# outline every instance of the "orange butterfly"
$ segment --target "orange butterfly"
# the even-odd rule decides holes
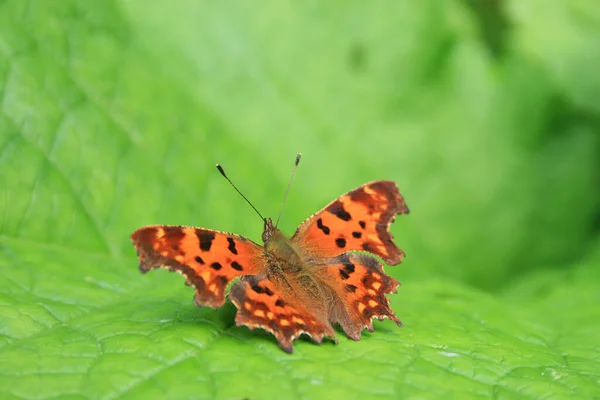
[[[359,341],[363,328],[373,331],[372,318],[388,318],[402,326],[392,310],[385,294],[395,293],[400,282],[385,273],[379,260],[362,252],[370,253],[380,257],[389,265],[400,264],[404,254],[394,243],[389,227],[397,214],[408,214],[409,210],[395,183],[391,181],[373,181],[365,184],[343,195],[303,222],[291,238],[286,237],[270,219],[264,219],[263,247],[240,235],[193,227],[156,225],[140,228],[130,236],[137,250],[142,274],[154,268],[162,267],[181,273],[188,283],[196,288],[195,305],[217,308],[224,305],[227,285],[237,277],[242,277],[230,288],[229,297],[238,310],[235,320],[237,326],[259,327],[274,334],[281,348],[288,353],[292,352],[292,341],[304,333],[320,344],[326,335],[336,340],[332,324],[339,324],[349,338]],[[217,165],[222,174],[230,182],[221,167]]]

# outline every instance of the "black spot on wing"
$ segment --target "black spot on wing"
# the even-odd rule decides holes
[[[231,262],[231,267],[235,270],[239,271],[243,271],[243,269],[242,265],[241,265],[235,261]]]
[[[221,264],[217,262],[213,262],[210,267],[213,269],[218,271],[219,270],[223,267],[222,266]]]
[[[358,239],[362,237],[362,233],[358,231],[354,231],[353,233],[352,231],[352,235],[353,237]]]
[[[285,307],[285,302],[283,300],[279,299],[278,299],[275,304],[277,308],[278,307]]]
[[[268,296],[272,296],[274,293],[267,287],[263,287],[257,284],[254,285],[250,288],[255,292],[259,294],[265,294]]]
[[[211,249],[212,243],[215,237],[216,236],[212,233],[208,232],[197,229],[196,234],[199,240],[199,246],[202,251],[208,251]]]
[[[320,217],[317,221],[317,227],[322,230],[324,234],[329,235],[330,233],[330,228],[324,225],[323,226],[322,220]]]
[[[339,218],[345,221],[349,221],[351,219],[351,215],[345,210],[342,203],[338,201],[335,202],[335,203],[331,205],[328,209],[329,212]]]
[[[363,221],[359,221],[359,224],[362,229],[365,229],[366,227],[366,223]]]
[[[349,292],[354,293],[356,291],[357,287],[354,285],[349,284],[347,285],[346,286],[346,290]]]
[[[346,245],[346,240],[343,238],[337,238],[335,241],[337,246],[340,248],[344,248]]]
[[[230,237],[228,237],[227,240],[229,244],[228,246],[228,250],[232,253],[236,255],[238,254],[235,243],[234,239]]]
[[[259,294],[262,294],[264,292],[262,287],[256,284],[252,286],[251,285],[251,289],[255,292]]]
[[[355,270],[355,265],[349,262],[348,263],[344,263],[344,270],[349,274],[354,272]]]
[[[200,264],[204,264],[204,260],[199,256],[196,256],[195,259],[196,262]]]
[[[339,269],[339,273],[342,280],[345,280],[349,278],[349,274],[343,269]]]

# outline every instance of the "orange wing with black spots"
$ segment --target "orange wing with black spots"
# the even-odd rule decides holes
[[[390,306],[389,301],[385,295],[395,293],[400,284],[397,280],[385,273],[381,263],[373,257],[365,254],[344,254],[333,259],[331,264],[324,268],[325,274],[323,278],[328,284],[336,290],[344,309],[331,311],[330,314],[336,318],[331,322],[338,323],[350,339],[359,340],[361,332],[365,328],[373,332],[372,320],[376,318],[380,320],[387,318],[395,322],[400,327],[401,323],[396,316]]]
[[[401,262],[404,254],[394,243],[389,227],[397,214],[407,214],[409,210],[395,183],[391,181],[374,181],[363,185],[343,195],[312,216],[300,225],[292,239],[309,255],[316,257],[334,257],[349,251],[364,251],[377,255],[390,265],[395,265]]]
[[[270,279],[262,279],[256,276],[243,277],[239,282],[234,284],[229,294],[230,299],[238,309],[235,320],[238,327],[244,325],[251,329],[260,328],[272,333],[276,338],[281,348],[290,354],[293,350],[292,342],[302,334],[308,334],[316,343],[321,343],[325,336],[335,338],[335,333],[328,321],[319,319],[316,314],[294,299],[284,299],[281,291],[277,290],[276,286]]]
[[[196,288],[195,301],[196,305],[204,305],[217,308],[223,305],[225,301],[225,290],[232,279],[242,275],[252,275],[260,272],[264,264],[263,259],[264,249],[257,244],[241,236],[228,233],[191,227],[157,225],[144,227],[137,230],[131,235],[131,239],[137,251],[140,262],[140,271],[144,273],[154,268],[165,268],[179,273],[185,277],[188,284]]]

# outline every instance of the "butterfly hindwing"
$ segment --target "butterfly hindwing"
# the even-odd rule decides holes
[[[372,253],[382,258],[388,264],[395,265],[401,262],[404,254],[395,244],[388,228],[397,214],[407,214],[409,210],[395,183],[391,181],[375,181],[363,185],[341,196],[301,224],[292,238],[308,255],[314,255],[320,257],[334,257],[349,251],[363,251]]]
[[[384,272],[381,262],[372,256],[365,254],[353,254],[347,253],[331,259],[328,264],[319,269],[319,274],[322,280],[335,290],[341,301],[336,306],[339,310],[331,310],[332,322],[338,323],[349,337],[355,340],[360,339],[360,334],[363,329],[373,330],[372,319],[376,318],[380,319],[387,318],[395,322],[400,326],[400,322],[390,307],[389,301],[385,295],[395,293],[399,285],[398,281]]]
[[[162,267],[182,274],[188,283],[196,288],[195,301],[197,305],[204,305],[216,308],[222,306],[225,301],[225,290],[230,281],[238,276],[258,274],[263,266],[263,248],[257,244],[241,236],[223,232],[192,227],[155,225],[141,228],[135,231],[131,236],[133,243],[137,250],[140,263],[140,271],[145,273],[151,269]]]
[[[335,339],[335,332],[329,323],[320,319],[311,311],[301,303],[291,298],[285,298],[284,291],[280,290],[274,282],[267,278],[260,278],[256,276],[248,276],[233,284],[229,297],[238,309],[235,320],[238,326],[244,325],[251,329],[258,327],[272,333],[276,338],[281,348],[288,353],[292,353],[292,342],[302,334],[308,334],[315,342],[320,343],[325,335]]]

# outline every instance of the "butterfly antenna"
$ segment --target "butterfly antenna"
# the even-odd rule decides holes
[[[266,221],[264,217],[262,215],[256,208],[246,197],[233,183],[228,177],[220,164],[216,164],[216,166],[219,171],[222,175],[231,185],[242,197],[254,210],[261,218],[264,221]]]
[[[277,227],[282,214],[284,205],[290,189],[294,176],[301,158],[302,154],[298,153],[296,157],[294,168],[287,187],[282,203],[275,227]]]

